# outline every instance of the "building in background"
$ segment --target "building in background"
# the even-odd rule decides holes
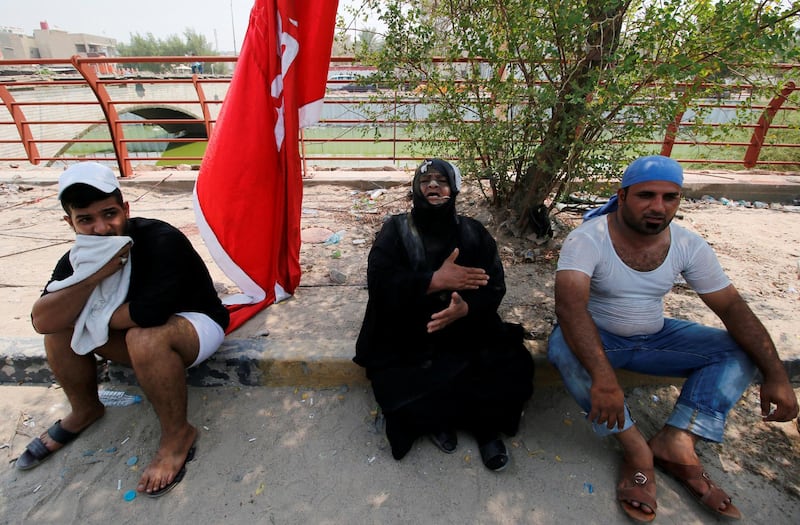
[[[69,58],[75,55],[86,57],[112,57],[119,56],[116,39],[101,36],[79,33],[70,33],[66,31],[57,29],[50,29],[47,22],[40,22],[40,29],[34,31],[32,36],[25,35],[20,28],[0,27],[0,58],[7,59]]]

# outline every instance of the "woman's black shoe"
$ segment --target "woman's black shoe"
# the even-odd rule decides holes
[[[457,435],[455,431],[442,430],[444,431],[434,432],[429,435],[431,441],[443,452],[450,454],[455,453],[457,446]]]
[[[496,472],[501,471],[507,467],[510,459],[508,451],[502,439],[496,438],[479,445],[479,449],[483,463],[489,469]]]

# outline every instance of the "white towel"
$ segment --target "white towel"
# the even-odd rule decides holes
[[[130,285],[131,262],[129,253],[128,262],[118,271],[101,281],[91,294],[76,321],[71,342],[72,349],[76,354],[84,355],[108,342],[109,324],[112,315],[125,299]],[[82,281],[95,273],[107,263],[116,253],[126,245],[133,242],[131,238],[126,236],[107,236],[77,235],[75,244],[70,251],[69,258],[74,271],[72,275],[64,280],[51,282],[47,287],[47,291],[52,292],[63,289]]]

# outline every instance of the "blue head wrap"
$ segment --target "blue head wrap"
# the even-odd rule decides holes
[[[623,173],[621,187],[625,188],[635,184],[652,181],[666,181],[682,186],[683,182],[683,170],[679,163],[671,158],[659,155],[640,157],[630,163]],[[599,216],[615,211],[618,205],[617,196],[613,195],[603,207],[590,210],[583,215],[584,221]]]

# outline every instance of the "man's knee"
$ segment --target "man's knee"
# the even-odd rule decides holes
[[[129,355],[133,363],[154,359],[166,352],[174,352],[180,356],[185,366],[189,366],[197,356],[198,350],[198,336],[192,324],[185,319],[178,316],[172,316],[164,325],[144,328],[136,327],[129,329],[126,334],[125,340]]]
[[[125,345],[132,361],[134,361],[138,358],[147,358],[151,357],[157,353],[159,349],[163,347],[165,339],[158,327],[148,328],[134,327],[127,330],[125,337]]]
[[[48,355],[64,352],[71,351],[71,341],[73,333],[73,329],[69,329],[58,332],[45,334],[43,337],[44,345],[46,351]]]

